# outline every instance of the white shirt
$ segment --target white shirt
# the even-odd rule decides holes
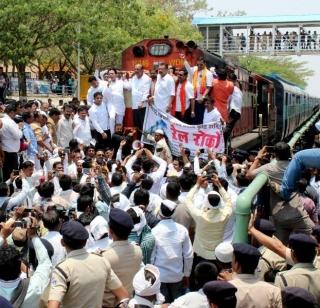
[[[163,306],[161,305],[155,305],[150,301],[144,298],[137,295],[135,295],[130,301],[128,305],[129,308],[134,308],[140,305],[143,305],[143,307],[157,308],[161,308]]]
[[[159,222],[152,230],[155,240],[155,244],[151,258],[151,264],[157,266],[160,272],[160,280],[164,283],[171,283],[180,282],[184,276],[189,277],[191,272],[193,257],[193,251],[187,228],[175,222],[171,219],[164,219]]]
[[[211,307],[209,306],[207,298],[202,289],[198,290],[200,291],[186,293],[185,295],[178,297],[180,298],[175,299],[175,301],[169,305],[169,308],[207,308]]]
[[[42,237],[51,243],[54,249],[54,253],[51,260],[52,261],[52,265],[55,266],[60,262],[65,259],[66,255],[66,251],[64,247],[62,246],[61,242],[62,236],[59,232],[55,231],[48,231],[48,233],[46,235]]]
[[[230,217],[225,227],[223,239],[224,242],[227,242],[232,243],[235,227],[235,223],[236,217],[235,218],[236,203],[238,195],[232,188],[228,186],[228,190],[227,191],[231,199],[232,205],[232,212]]]
[[[89,146],[92,139],[90,127],[90,121],[88,117],[86,116],[84,120],[78,117],[74,120],[74,127],[73,131],[74,139],[75,137],[78,141],[80,143],[86,146]]]
[[[49,130],[47,126],[48,125],[45,125],[41,127],[42,134],[45,135],[45,134],[49,136],[48,138],[44,140],[44,143],[47,147],[52,148],[52,138],[49,132]],[[51,153],[47,151],[49,154],[50,157]]]
[[[65,200],[67,205],[69,205],[68,208],[77,208],[77,200],[79,196],[79,194],[71,189],[70,189],[63,191],[62,189],[57,195],[57,196]]]
[[[110,82],[108,87],[104,88],[103,95],[104,101],[106,104],[109,114],[114,110],[116,114],[123,115],[125,114],[125,110],[124,95],[123,90],[124,92],[124,84],[122,80],[117,79],[113,82]]]
[[[218,122],[220,123],[221,118],[222,118],[220,113],[217,108],[214,107],[209,113],[206,108],[204,112],[203,124],[205,124],[214,122]]]
[[[98,86],[94,88],[94,87],[91,86],[88,90],[87,95],[87,102],[89,106],[93,105],[94,101],[94,95],[96,92],[100,92],[103,93],[104,87],[103,88],[103,83],[100,81],[98,81]]]
[[[315,125],[315,126],[319,133],[320,131],[320,119]]]
[[[121,186],[117,186],[119,187],[111,187],[110,190],[111,196],[113,196],[117,194],[119,194],[119,202],[116,202],[114,205],[115,208],[118,208],[123,210],[126,211],[130,206],[131,205],[129,200],[125,195],[121,193],[123,189]]]
[[[192,82],[187,81],[185,85],[186,103],[185,111],[186,110],[190,107],[190,99],[194,99],[194,89],[191,83]],[[177,112],[181,112],[181,102],[180,97],[181,83],[179,83],[177,87],[176,96],[176,110]]]
[[[6,114],[5,114],[3,118],[1,119],[3,124],[2,128],[0,129],[1,147],[3,151],[11,153],[18,152],[20,148],[20,138],[21,140],[23,134],[18,125]]]
[[[167,74],[163,77],[161,77],[158,73],[157,80],[155,86],[154,99],[154,103],[155,107],[165,112],[171,100],[171,96],[175,96],[175,83],[173,77],[168,74]]]
[[[112,240],[107,237],[96,241],[90,242],[86,247],[87,252],[89,253],[94,252],[98,252],[105,249],[109,247],[112,242]]]
[[[196,93],[196,99],[201,99],[203,98],[201,92],[200,94],[200,89],[201,81],[203,74],[205,71],[206,70],[202,70],[198,72],[197,86]],[[198,67],[197,66],[193,67],[192,68],[186,60],[184,63],[187,70],[189,74],[189,80],[192,81],[193,79],[193,75],[198,69]],[[213,76],[211,72],[207,69],[206,72],[206,87],[212,87],[213,83]]]
[[[148,75],[144,74],[139,78],[136,75],[132,77],[132,78],[129,85],[131,87],[132,95],[132,109],[138,109],[139,106],[143,106],[143,102],[147,100],[147,98],[150,93],[151,83],[151,79]]]
[[[159,194],[163,178],[166,171],[167,166],[167,162],[160,158],[153,155],[152,159],[157,163],[159,164],[159,166],[157,170],[146,175],[150,176],[153,180],[154,182],[152,187],[149,191],[156,194]],[[134,154],[127,162],[126,166],[128,175],[130,176],[133,172],[131,168],[136,159],[136,157]]]
[[[239,113],[241,113],[242,102],[243,100],[243,95],[240,89],[236,86],[234,86],[234,90],[232,94],[229,99],[230,103],[229,108],[230,112],[232,109]]]
[[[63,115],[62,118],[59,119],[57,126],[57,140],[58,146],[64,148],[69,147],[69,143],[72,138],[73,140],[73,121],[71,117],[68,119],[66,119]]]
[[[103,102],[99,105],[93,104],[89,110],[89,118],[95,130],[101,134],[105,131],[109,129],[109,117],[108,112],[106,106],[104,102]]]

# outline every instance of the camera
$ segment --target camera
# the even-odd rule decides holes
[[[18,227],[26,229],[26,228],[30,228],[32,224],[32,221],[30,217],[27,217],[23,218],[21,220],[17,220],[14,222],[14,226],[15,228]]]
[[[200,149],[200,153],[202,154],[206,151],[204,149]]]

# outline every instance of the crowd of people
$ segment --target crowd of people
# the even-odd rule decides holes
[[[251,29],[249,34],[246,36],[243,32],[232,35],[230,32],[225,32],[223,38],[223,49],[231,51],[246,51],[247,49],[251,52],[255,51],[278,50],[286,51],[295,50],[298,48],[305,50],[314,50],[319,49],[320,43],[319,35],[316,30],[306,30],[301,27],[299,35],[297,31],[282,31],[279,29],[275,29],[274,42],[273,41],[273,35],[272,31],[259,31],[259,29]],[[220,43],[219,34],[217,34],[214,43],[214,50],[219,50]]]
[[[52,106],[52,102],[26,101],[21,102],[7,101],[3,107],[4,115],[0,119],[1,160],[2,180],[0,184],[0,307],[84,307],[168,307],[172,308],[297,307],[317,307],[320,302],[320,275],[318,251],[320,236],[318,213],[320,194],[320,150],[316,148],[298,152],[293,156],[289,145],[283,142],[255,151],[235,150],[227,154],[214,152],[210,149],[198,149],[194,154],[181,144],[179,156],[173,156],[162,129],[157,129],[152,137],[155,146],[145,145],[135,139],[141,131],[146,104],[151,104],[187,123],[202,123],[222,120],[226,125],[226,141],[241,113],[241,90],[236,86],[236,75],[227,80],[225,71],[217,69],[216,74],[206,68],[203,59],[199,59],[197,67],[192,67],[185,61],[186,70],[170,73],[166,64],[160,64],[157,72],[145,73],[141,65],[137,64],[132,78],[118,79],[116,69],[111,69],[101,78],[91,76],[86,106],[76,100],[59,107]],[[253,214],[248,225],[250,243],[233,243],[235,231],[237,197],[261,171],[268,174],[270,183],[255,199],[252,205]],[[124,107],[123,88],[132,90],[132,108],[137,129],[123,128]],[[211,116],[209,107],[216,113]]]
[[[235,74],[229,74],[224,68],[207,68],[203,58],[199,58],[196,66],[191,67],[184,55],[179,55],[184,61],[185,68],[179,69],[172,68],[165,63],[160,63],[155,71],[145,72],[141,64],[136,65],[133,75],[119,78],[116,69],[110,69],[100,73],[101,80],[98,74],[89,78],[91,86],[88,91],[87,102],[89,106],[95,105],[95,95],[102,97],[102,105],[106,106],[109,116],[109,124],[105,123],[105,127],[109,126],[112,135],[116,124],[122,124],[125,112],[124,89],[131,90],[131,105],[133,113],[134,125],[141,133],[147,104],[153,105],[162,112],[168,113],[185,123],[195,125],[222,121],[226,126],[224,139],[228,140],[236,121],[241,117],[242,97],[241,86]],[[95,127],[98,132],[102,129]]]

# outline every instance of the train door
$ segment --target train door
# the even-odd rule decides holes
[[[259,114],[263,114],[262,115],[263,126],[268,126],[268,121],[269,95],[269,84],[268,84],[263,81],[258,81],[257,90],[257,123],[259,124],[258,120],[259,116]]]
[[[282,134],[282,138],[283,140],[286,135],[288,124],[288,98],[289,100],[288,92],[285,92],[283,106],[283,122],[284,122]]]

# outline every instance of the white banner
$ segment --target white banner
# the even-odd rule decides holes
[[[153,134],[158,129],[162,129],[166,136],[173,155],[180,156],[179,144],[182,144],[184,148],[188,148],[193,156],[196,149],[206,149],[208,148],[217,153],[224,153],[224,147],[223,128],[221,123],[214,122],[200,125],[188,125],[178,120],[171,115],[163,112],[153,106],[147,106],[143,129],[144,133]],[[151,143],[144,135],[142,138],[142,142],[147,143]]]

